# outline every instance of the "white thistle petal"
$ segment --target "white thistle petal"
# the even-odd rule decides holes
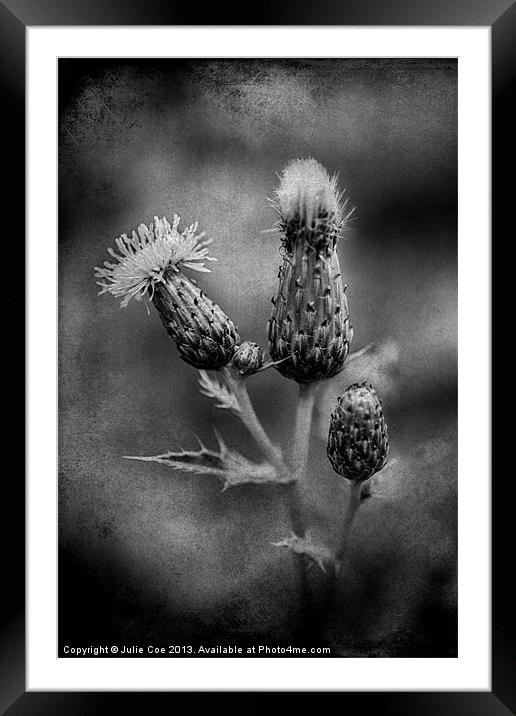
[[[216,259],[208,255],[210,239],[204,239],[205,233],[197,234],[197,222],[186,228],[183,232],[179,232],[180,217],[174,213],[172,226],[166,218],[155,217],[149,227],[142,223],[130,235],[123,234],[114,241],[118,252],[110,247],[106,250],[117,263],[105,261],[103,267],[95,266],[95,277],[105,280],[97,284],[103,288],[98,295],[108,292],[122,299],[121,306],[125,307],[133,297],[140,301],[148,291],[152,294],[155,283],[163,280],[164,271],[173,267],[179,271],[182,267],[201,272],[210,272],[205,263]]]
[[[287,221],[297,217],[301,218],[306,225],[310,226],[320,213],[327,215],[338,215],[340,208],[340,195],[337,188],[337,176],[330,177],[322,165],[313,158],[302,160],[294,160],[287,165],[281,177],[280,186],[276,191],[278,206],[281,216]]]
[[[273,229],[288,235],[284,244],[288,251],[291,252],[292,235],[296,235],[300,232],[311,233],[320,238],[324,236],[332,238],[333,244],[345,233],[349,220],[354,212],[354,208],[349,208],[349,199],[344,197],[345,191],[338,190],[338,174],[330,176],[324,167],[313,158],[292,160],[285,168],[279,178],[280,182],[273,199],[269,199],[270,204],[279,217]]]

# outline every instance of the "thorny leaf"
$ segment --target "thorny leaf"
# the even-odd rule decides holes
[[[281,484],[289,482],[293,479],[289,476],[280,476],[273,465],[267,462],[255,463],[236,451],[226,446],[221,437],[217,434],[219,450],[215,451],[208,449],[199,441],[200,449],[196,451],[182,450],[178,452],[170,452],[153,456],[123,456],[129,459],[158,463],[167,465],[173,469],[204,475],[211,475],[219,478],[223,483],[223,492],[230,487],[249,483],[260,484],[272,483]]]
[[[299,537],[292,533],[287,537],[280,541],[272,544],[279,547],[286,547],[295,553],[307,556],[321,569],[323,573],[326,573],[326,565],[335,564],[335,558],[332,552],[322,543],[315,539],[308,532],[304,537]]]
[[[212,377],[204,370],[199,370],[200,377],[199,382],[201,389],[201,393],[217,401],[216,407],[227,409],[237,415],[241,412],[238,400],[231,388]]]

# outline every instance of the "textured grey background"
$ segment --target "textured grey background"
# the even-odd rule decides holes
[[[92,267],[102,262],[115,237],[158,215],[177,213],[189,224],[197,219],[213,240],[212,273],[201,277],[203,287],[237,322],[242,336],[265,344],[265,328],[280,261],[277,238],[263,232],[276,218],[266,203],[287,160],[312,155],[339,176],[357,210],[352,228],[339,250],[355,331],[355,350],[373,340],[379,347],[373,358],[355,364],[321,391],[311,448],[311,493],[316,506],[314,530],[335,539],[347,489],[326,461],[324,443],[329,411],[338,392],[355,379],[370,379],[381,391],[391,436],[391,464],[386,468],[382,486],[387,498],[363,506],[353,533],[338,653],[365,656],[455,655],[456,640],[457,133],[457,66],[454,60],[60,61],[59,287],[60,645],[107,641],[178,643],[291,640],[297,616],[292,564],[288,554],[269,545],[288,531],[278,490],[248,487],[222,493],[210,478],[180,475],[164,466],[125,461],[123,454],[151,454],[195,445],[194,434],[214,447],[212,424],[236,447],[253,458],[259,455],[237,419],[218,410],[198,392],[196,371],[180,361],[154,310],[133,302],[123,311],[111,296],[98,297]],[[291,427],[296,386],[271,370],[250,380],[250,391],[271,434],[287,443]]]

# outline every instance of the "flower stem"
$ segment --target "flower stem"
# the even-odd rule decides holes
[[[232,375],[229,371],[225,371],[226,378],[237,398],[240,409],[238,415],[253,437],[261,449],[264,454],[277,469],[281,476],[285,474],[286,468],[281,449],[273,443],[265,431],[259,419],[256,414],[247,390],[245,379]]]
[[[298,399],[296,409],[294,432],[292,445],[289,457],[289,464],[294,481],[288,485],[288,509],[292,532],[299,537],[304,537],[307,529],[304,499],[303,493],[306,481],[306,472],[309,448],[313,411],[318,384],[313,382],[308,384],[299,384]],[[309,564],[305,556],[297,556],[299,586],[300,585],[304,618],[304,632],[305,638],[313,639],[314,614],[315,606],[313,600],[307,571]]]
[[[291,481],[287,485],[288,512],[292,530],[296,536],[303,537],[306,532],[306,526],[302,490],[305,479],[314,404],[318,384],[300,384],[295,420],[294,436],[287,466],[284,461],[281,449],[272,442],[261,424],[254,410],[244,380],[227,369],[224,372],[227,381],[237,398],[239,405],[238,415],[266,456],[275,466],[281,475],[290,474]],[[312,620],[313,606],[307,572],[307,563],[305,557],[296,555],[296,562],[298,566],[298,575],[302,596],[302,606],[307,628],[309,628]]]
[[[335,616],[337,611],[339,592],[346,572],[345,571],[343,562],[349,548],[351,531],[360,506],[362,501],[363,483],[359,482],[352,482],[349,498],[344,516],[339,543],[335,555],[335,562],[329,578],[326,583],[325,592],[322,602],[321,616],[319,626],[319,632],[323,636],[327,626]]]
[[[299,384],[298,400],[296,410],[294,433],[289,463],[294,481],[290,486],[289,491],[290,498],[289,503],[289,511],[293,533],[300,537],[305,536],[306,528],[303,501],[303,486],[305,482],[313,412],[318,383],[309,383],[307,384]]]
[[[299,384],[298,401],[296,411],[294,437],[291,452],[291,457],[290,461],[294,476],[302,482],[305,476],[309,447],[313,410],[318,384],[314,382],[315,383]]]
[[[340,542],[336,554],[337,561],[341,563],[345,556],[349,544],[349,540],[353,524],[361,503],[362,491],[363,484],[360,482],[352,482],[350,494],[344,518],[344,520],[340,537]]]

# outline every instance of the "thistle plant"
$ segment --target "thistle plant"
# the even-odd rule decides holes
[[[241,341],[236,327],[226,313],[206,295],[191,274],[209,272],[209,241],[196,223],[180,231],[180,218],[174,214],[172,222],[156,217],[150,225],[141,224],[130,236],[123,234],[115,241],[118,251],[107,249],[114,260],[94,269],[102,293],[111,293],[127,308],[131,298],[152,303],[183,360],[198,370],[201,393],[217,402],[216,406],[239,417],[262,452],[262,462],[255,462],[229,447],[217,433],[218,449],[212,450],[201,444],[197,450],[182,450],[147,456],[126,456],[130,459],[155,462],[186,472],[210,475],[220,480],[224,490],[248,483],[285,486],[274,495],[287,501],[290,526],[278,525],[277,541],[271,544],[289,549],[298,569],[303,602],[308,605],[318,599],[308,573],[313,564],[334,577],[341,573],[352,525],[361,502],[375,495],[371,478],[386,465],[388,449],[387,429],[380,400],[372,386],[352,384],[344,392],[328,420],[329,430],[327,456],[332,467],[350,489],[339,524],[323,541],[312,536],[313,514],[306,483],[312,419],[319,385],[336,377],[352,360],[370,349],[370,345],[350,355],[353,332],[338,252],[340,239],[347,230],[353,211],[338,184],[338,177],[330,175],[315,159],[292,160],[281,173],[271,204],[278,216],[272,231],[279,235],[282,261],[267,329],[268,357],[256,341]],[[292,437],[288,450],[272,440],[256,414],[247,390],[247,380],[259,380],[263,372],[271,368],[298,385]],[[341,585],[334,578],[330,587],[335,601]],[[305,617],[311,619],[310,609],[305,609]]]

